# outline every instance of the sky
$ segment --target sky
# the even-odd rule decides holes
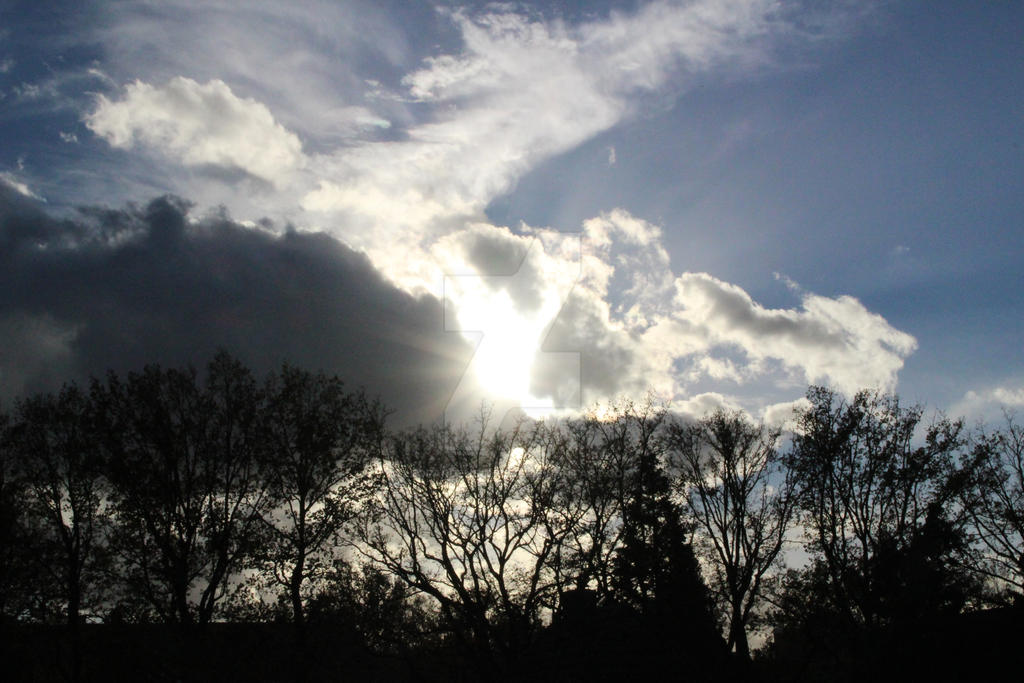
[[[201,366],[224,347],[262,374],[284,362],[333,373],[381,398],[399,424],[470,418],[484,405],[536,415],[568,413],[650,395],[693,416],[720,406],[776,421],[787,418],[811,382],[849,393],[875,387],[973,422],[1024,406],[1020,256],[1024,243],[1024,2],[737,0],[466,3],[356,0],[324,2],[6,2],[0,3],[0,402],[148,363]]]

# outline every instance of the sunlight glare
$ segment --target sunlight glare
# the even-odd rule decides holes
[[[529,397],[530,372],[534,358],[542,341],[542,335],[549,322],[543,315],[543,307],[537,316],[522,315],[506,291],[487,291],[481,287],[467,293],[460,301],[459,314],[477,322],[484,336],[473,359],[473,366],[477,377],[485,390],[496,398],[521,400]]]

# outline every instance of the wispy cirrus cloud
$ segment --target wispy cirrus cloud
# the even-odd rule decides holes
[[[33,191],[25,181],[12,172],[5,171],[0,173],[0,183],[16,191],[20,194],[26,197],[39,200],[43,200],[43,198]]]
[[[737,388],[750,381],[788,386],[822,380],[849,392],[870,384],[891,387],[917,342],[851,297],[828,298],[797,290],[798,303],[792,308],[763,308],[742,289],[706,273],[674,273],[660,227],[618,209],[583,223],[578,264],[561,252],[554,230],[520,225],[515,230],[490,224],[484,210],[538,165],[680,94],[711,73],[747,74],[772,64],[774,48],[797,34],[782,3],[766,0],[700,0],[688,3],[654,0],[636,9],[577,24],[500,5],[484,12],[441,11],[459,38],[402,75],[403,49],[390,48],[391,79],[359,78],[346,66],[332,85],[325,75],[331,49],[313,50],[318,41],[291,50],[274,30],[267,44],[254,47],[254,63],[265,63],[277,77],[257,82],[251,66],[228,57],[221,65],[222,75],[196,79],[180,74],[203,72],[193,55],[160,50],[148,76],[100,99],[85,121],[91,130],[115,147],[141,146],[185,166],[234,168],[274,184],[260,198],[306,228],[320,229],[366,253],[376,270],[406,292],[441,296],[444,274],[463,273],[486,277],[456,294],[464,318],[502,302],[504,340],[516,329],[516,363],[529,373],[528,390],[516,379],[516,390],[541,399],[562,396],[570,378],[541,359],[547,352],[579,351],[584,402],[654,390],[673,400],[693,402],[695,393],[729,406],[733,398],[706,387]],[[279,19],[306,36],[323,36],[309,14],[261,5],[240,14],[241,24]],[[114,41],[118,54],[137,54],[136,42],[153,30],[147,13],[128,12],[126,30]],[[175,27],[197,10],[193,3],[174,3],[160,15]],[[248,197],[228,194],[224,203],[242,216],[255,218]],[[202,31],[223,23],[229,12],[218,5]],[[570,267],[578,267],[575,283],[565,284]]]
[[[140,81],[159,86],[180,75],[204,83],[218,79],[228,84],[237,96],[254,99],[266,105],[281,124],[301,137],[310,151],[320,152],[363,134],[378,130],[391,119],[407,120],[403,105],[391,98],[375,99],[372,110],[366,106],[370,89],[366,80],[390,81],[391,72],[409,68],[417,59],[409,43],[425,31],[407,32],[391,17],[387,5],[373,0],[310,0],[300,3],[260,0],[240,3],[217,0],[169,0],[156,4],[142,0],[128,0],[114,4],[97,4],[81,37],[103,47],[105,65],[117,83]],[[433,14],[430,4],[410,4],[407,12]]]
[[[374,141],[324,156],[319,186],[301,200],[305,209],[323,214],[342,213],[372,224],[375,229],[351,237],[372,250],[374,238],[390,243],[397,231],[428,236],[448,230],[451,217],[479,217],[489,202],[512,189],[519,178],[542,161],[574,147],[642,110],[643,96],[679,92],[715,68],[747,68],[766,61],[772,38],[781,40],[788,28],[776,15],[777,3],[760,0],[704,0],[694,3],[652,2],[631,14],[615,13],[599,21],[575,25],[510,11],[474,14],[459,10],[449,14],[463,39],[460,51],[427,58],[421,67],[402,78],[403,95],[429,107],[427,118],[404,128],[404,140]]]
[[[282,215],[302,208],[310,221],[369,251],[389,275],[407,285],[424,274],[401,272],[410,255],[387,259],[398,236],[406,244],[432,240],[466,219],[480,220],[487,205],[544,160],[568,150],[644,110],[649,101],[669,100],[715,70],[746,71],[769,63],[774,45],[787,39],[792,29],[774,0],[700,0],[688,3],[655,0],[630,13],[613,12],[603,18],[576,24],[499,5],[482,12],[441,10],[437,21],[447,21],[457,32],[459,44],[428,58],[399,78],[392,68],[390,84],[355,73],[343,36],[365,49],[370,45],[360,24],[373,24],[373,50],[395,67],[409,61],[407,44],[373,22],[377,14],[356,3],[301,9],[261,2],[233,12],[220,3],[172,2],[155,9],[128,3],[116,13],[104,14],[93,33],[117,60],[113,72],[123,72],[125,59],[137,60],[139,71],[124,91],[102,96],[87,120],[93,130],[118,147],[139,140],[185,163],[233,164],[265,179],[282,176],[298,164],[294,146],[275,126],[302,137],[307,174],[274,200]],[[222,109],[246,131],[271,133],[266,161],[249,153],[252,142],[228,139],[209,117]],[[254,207],[235,195],[226,202],[238,215],[247,215]],[[264,37],[257,43],[242,38],[248,31]],[[187,183],[176,190],[192,195]]]

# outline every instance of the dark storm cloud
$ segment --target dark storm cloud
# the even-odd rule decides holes
[[[472,351],[458,334],[444,333],[440,301],[430,296],[415,298],[389,285],[364,256],[325,234],[288,231],[281,236],[235,223],[226,216],[190,220],[186,201],[170,196],[120,209],[87,208],[71,219],[56,219],[8,188],[0,187],[0,379],[0,398],[53,387],[55,381],[138,368],[147,363],[203,365],[219,347],[225,347],[261,374],[285,361],[308,369],[323,369],[381,396],[401,421],[437,419],[466,366]]]

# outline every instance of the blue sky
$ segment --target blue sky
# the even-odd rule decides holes
[[[378,392],[415,420],[487,400],[535,409],[572,408],[652,390],[684,412],[726,404],[777,420],[811,381],[847,390],[875,385],[973,420],[1024,405],[1019,261],[1024,243],[1024,7],[1016,2],[888,2],[826,3],[748,0],[433,4],[422,2],[226,3],[177,0],[166,3],[6,3],[0,16],[0,250],[7,273],[0,299],[0,396],[4,399],[145,360],[202,363],[212,347],[226,345],[258,368],[285,360],[326,368]],[[173,245],[160,230],[172,218],[181,224]],[[189,202],[153,205],[167,193]],[[415,392],[397,387],[415,374]]]

